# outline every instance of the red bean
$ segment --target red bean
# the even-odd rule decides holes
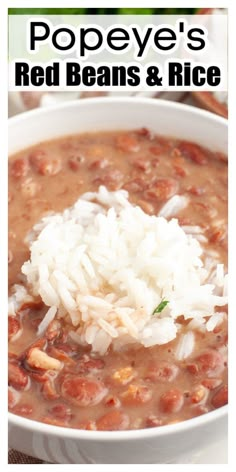
[[[172,382],[176,377],[178,375],[179,369],[176,365],[165,361],[160,361],[150,365],[147,374],[145,378],[153,382]]]
[[[44,416],[40,418],[40,420],[41,422],[55,426],[66,427],[68,427],[68,423],[66,421],[59,419],[53,418],[48,416]]]
[[[116,190],[120,185],[124,177],[123,173],[117,169],[110,169],[112,170],[108,170],[106,174],[102,175],[101,177],[97,177],[91,182],[97,185],[104,185],[108,187],[108,188],[112,190]]]
[[[107,396],[105,399],[104,404],[109,407],[119,407],[120,405],[120,401],[118,397],[114,395],[110,394],[112,395]]]
[[[134,406],[140,405],[146,403],[151,400],[152,396],[152,390],[146,386],[140,385],[130,384],[127,390],[122,393],[121,395],[122,399],[122,403],[125,405]]]
[[[197,164],[202,165],[203,165],[207,164],[208,160],[206,154],[202,148],[196,144],[184,141],[183,141],[179,144],[178,148],[183,156],[191,160]]]
[[[150,153],[156,155],[154,156],[158,156],[162,154],[163,152],[163,147],[159,145],[153,145],[155,146],[151,146],[149,149]]]
[[[129,418],[126,414],[119,410],[112,410],[107,413],[101,417],[96,421],[97,430],[109,431],[116,430],[124,430],[128,428],[129,424]]]
[[[202,384],[204,386],[209,390],[213,390],[218,387],[222,383],[222,379],[218,378],[205,378],[207,379],[203,379]]]
[[[146,424],[145,425],[147,428],[152,427],[158,427],[163,425],[163,419],[162,419],[159,417],[154,415],[150,415],[146,420]]]
[[[29,156],[29,161],[32,166],[37,170],[37,166],[39,165],[42,160],[43,159],[47,157],[47,155],[46,151],[38,149],[36,149],[32,151]]]
[[[225,385],[218,390],[212,398],[211,402],[214,408],[218,408],[223,406],[227,404],[228,402],[228,387]]]
[[[89,430],[97,430],[96,424],[95,421],[93,421],[89,420],[89,421],[80,422],[80,423],[76,425],[76,429]]]
[[[161,395],[160,400],[160,406],[163,412],[168,413],[175,413],[180,411],[183,406],[184,402],[184,398],[183,394],[179,389],[175,388],[167,391]]]
[[[227,234],[226,229],[225,227],[221,227],[223,228],[218,228],[214,230],[211,234],[209,239],[210,243],[216,244],[221,243],[225,240]]]
[[[139,136],[149,139],[149,140],[153,138],[153,135],[151,131],[146,128],[143,127],[143,128],[137,130],[136,133]]]
[[[156,159],[152,159],[151,164],[153,168],[157,168],[158,167],[160,163],[160,159],[158,158],[154,158]]]
[[[26,177],[29,171],[29,163],[27,159],[25,158],[20,158],[13,161],[11,167],[10,172],[13,177],[17,179],[22,179],[20,178]]]
[[[81,168],[81,164],[84,162],[85,158],[83,156],[79,155],[72,155],[68,160],[68,164],[72,171],[77,171]]]
[[[71,419],[72,415],[70,407],[69,407],[63,403],[58,403],[49,409],[48,412],[51,415],[55,418],[61,420],[68,421]]]
[[[208,349],[198,356],[196,359],[200,372],[207,373],[209,377],[213,377],[217,374],[221,373],[224,369],[224,362],[223,357],[220,353],[219,351],[212,349]]]
[[[8,316],[8,340],[11,340],[19,331],[21,329],[20,322],[19,318],[15,316],[10,316],[12,315]]]
[[[136,179],[126,182],[123,186],[123,188],[130,192],[140,192],[144,191],[147,187],[148,186],[145,180],[141,178],[136,178]]]
[[[107,390],[105,386],[102,382],[83,377],[72,375],[67,375],[63,381],[61,386],[61,390],[62,396],[73,404],[84,407],[91,405],[95,405],[99,403],[104,397],[107,393]]]
[[[144,196],[148,199],[153,199],[158,201],[162,201],[167,200],[173,196],[177,193],[179,184],[177,180],[170,178],[159,178],[154,181],[151,185],[149,189],[145,192]]]
[[[57,174],[61,171],[62,166],[61,159],[54,157],[49,157],[46,152],[42,151],[38,150],[40,151],[35,151],[31,154],[29,158],[31,163],[37,172],[39,174],[45,176],[53,176]]]
[[[79,360],[77,365],[79,370],[79,372],[84,373],[91,372],[95,373],[98,372],[104,368],[105,364],[104,360],[100,359],[92,358],[86,355],[84,355],[82,359]]]
[[[8,383],[17,390],[21,390],[23,389],[27,386],[28,382],[28,376],[23,369],[16,364],[11,362],[8,365]]]
[[[182,177],[186,177],[187,176],[187,172],[183,167],[176,165],[174,165],[175,174],[178,176]]]
[[[125,152],[135,152],[139,151],[140,147],[138,140],[133,136],[130,134],[126,134],[122,135],[119,135],[116,140],[116,144],[117,148]]]
[[[109,161],[106,159],[99,159],[94,161],[89,165],[89,169],[93,170],[97,170],[104,169],[109,166]]]
[[[198,196],[205,194],[206,190],[204,187],[196,186],[197,185],[194,185],[190,186],[186,189],[190,194]]]
[[[31,416],[33,412],[33,407],[30,405],[26,404],[22,404],[20,405],[16,405],[18,406],[14,407],[12,411],[16,414],[25,417],[31,417]]]
[[[190,363],[186,365],[186,367],[189,373],[193,374],[194,375],[198,373],[199,371],[198,365],[195,363]]]
[[[146,172],[147,171],[150,169],[150,161],[145,158],[138,158],[133,162],[133,166],[139,170]]]

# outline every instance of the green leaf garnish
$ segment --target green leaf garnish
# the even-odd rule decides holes
[[[154,315],[163,311],[163,310],[167,305],[169,302],[169,301],[162,299],[158,306],[155,308],[152,314],[153,315]]]

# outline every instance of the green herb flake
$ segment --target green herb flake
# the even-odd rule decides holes
[[[169,301],[162,299],[158,306],[155,308],[152,314],[153,315],[157,314],[162,312],[169,302]]]

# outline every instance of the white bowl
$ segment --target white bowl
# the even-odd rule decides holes
[[[217,449],[227,437],[227,405],[204,415],[176,424],[142,430],[109,432],[95,431],[85,431],[52,426],[9,414],[9,446],[25,453],[52,463],[96,463],[107,464],[132,463],[136,464],[161,463],[205,463],[204,451],[212,447],[217,456]],[[217,115],[185,105],[154,99],[120,98],[100,98],[66,103],[55,107],[28,112],[10,119],[9,150],[10,154],[42,141],[75,133],[90,131],[128,129],[147,127],[159,134],[190,140],[217,151],[227,152],[227,121]]]

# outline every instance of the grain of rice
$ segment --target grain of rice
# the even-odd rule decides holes
[[[57,311],[57,307],[53,306],[47,311],[47,312],[38,327],[37,331],[37,335],[40,336],[45,332],[47,328],[51,321],[55,318]]]

